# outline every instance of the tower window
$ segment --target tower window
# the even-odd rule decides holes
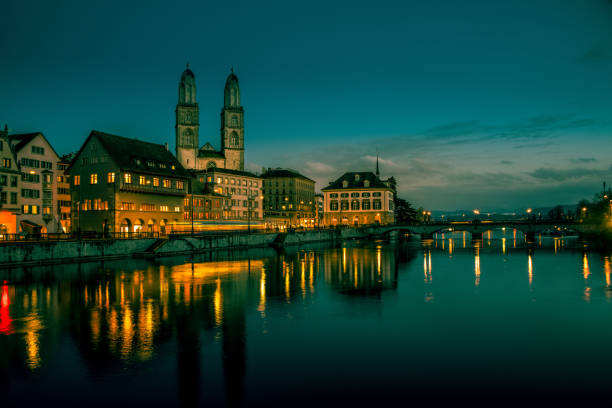
[[[235,131],[231,133],[230,140],[230,144],[233,146],[238,146],[238,136],[236,132]]]
[[[234,127],[238,127],[238,120],[237,116],[232,116],[231,121],[231,125]]]

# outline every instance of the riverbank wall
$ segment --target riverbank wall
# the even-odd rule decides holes
[[[348,228],[336,230],[319,230],[284,233],[232,234],[216,235],[174,236],[159,239],[155,238],[104,240],[81,240],[3,243],[0,247],[0,268],[9,268],[15,266],[21,266],[83,262],[128,257],[151,258],[159,256],[168,256],[199,253],[221,249],[231,249],[261,247],[280,247],[317,242],[332,242],[338,240],[362,238],[368,237],[371,232],[367,229],[355,229]]]

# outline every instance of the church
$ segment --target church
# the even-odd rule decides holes
[[[185,169],[196,170],[203,170],[215,168],[244,171],[244,113],[243,108],[240,104],[240,93],[238,79],[233,70],[227,78],[224,91],[224,103],[221,113],[220,142],[220,148],[218,152],[208,141],[200,148],[199,141],[199,109],[196,96],[195,74],[187,66],[180,79],[178,103],[176,107],[176,157]]]

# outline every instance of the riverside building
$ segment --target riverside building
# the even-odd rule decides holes
[[[392,224],[394,220],[393,190],[376,175],[371,172],[347,172],[328,186],[322,189],[325,204],[324,221],[326,226],[349,225],[357,226],[374,224],[379,225]]]
[[[21,212],[17,217],[17,224],[20,231],[31,233],[49,233],[64,232],[58,219],[57,206],[57,165],[59,158],[52,146],[41,132],[21,134],[14,134],[8,136],[20,168],[19,192],[17,202]]]
[[[108,233],[119,232],[126,234],[138,233],[165,234],[171,231],[174,225],[183,222],[183,209],[184,199],[187,194],[190,175],[169,151],[165,146],[96,131],[92,131],[68,168],[71,183],[73,231],[91,231]]]
[[[0,239],[4,239],[7,234],[14,234],[19,232],[19,226],[17,222],[17,218],[21,213],[21,208],[18,202],[19,192],[19,183],[21,174],[18,162],[15,153],[8,136],[8,129],[5,124],[4,131],[0,131]]]
[[[263,180],[264,216],[269,227],[283,229],[287,227],[313,227],[317,225],[316,217],[315,182],[299,173],[293,170],[280,168],[272,169],[268,168],[261,176]]]

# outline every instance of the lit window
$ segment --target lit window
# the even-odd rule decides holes
[[[171,188],[171,180],[167,179],[163,179],[163,187],[166,188]]]
[[[159,185],[159,178],[153,178],[153,186],[158,187]]]
[[[141,176],[143,175],[139,176],[139,183],[140,185],[144,185],[146,184],[146,180],[145,176]]]
[[[176,188],[182,190],[184,187],[184,182],[180,180],[177,180],[176,184]]]
[[[80,175],[75,175],[74,180],[74,184],[75,186],[80,185]]]
[[[124,173],[124,183],[132,183],[132,177],[131,173]]]
[[[115,173],[113,172],[109,172],[107,175],[107,179],[108,183],[114,183],[115,181]]]
[[[94,173],[90,175],[90,184],[97,184],[98,180],[97,173]]]

